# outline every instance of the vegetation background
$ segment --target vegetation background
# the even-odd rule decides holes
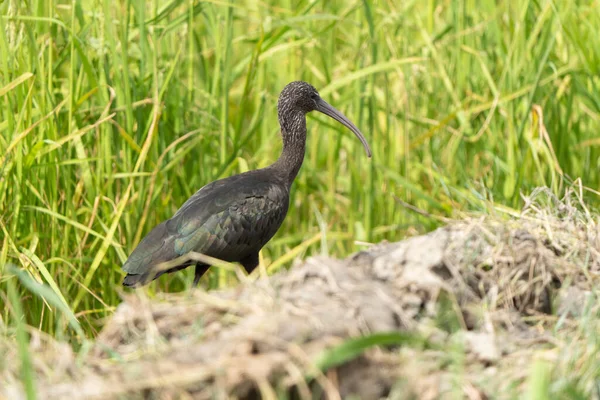
[[[215,179],[268,165],[276,159],[281,148],[276,110],[277,95],[287,82],[300,79],[311,82],[326,100],[346,114],[366,134],[374,153],[370,161],[351,133],[322,115],[309,114],[307,158],[293,188],[290,212],[281,230],[262,252],[263,273],[290,266],[295,258],[317,253],[343,257],[375,241],[396,240],[437,227],[444,217],[465,211],[489,213],[516,210],[522,205],[520,194],[542,184],[559,194],[574,180],[582,179],[588,204],[600,204],[600,6],[597,1],[545,0],[345,1],[51,0],[2,0],[0,10],[0,330],[11,337],[22,322],[74,343],[93,337],[119,302],[122,262],[144,234],[175,211],[195,190]],[[161,278],[149,291],[181,291],[190,286],[192,270]],[[231,284],[236,279],[230,271],[214,271],[202,282],[209,289]]]

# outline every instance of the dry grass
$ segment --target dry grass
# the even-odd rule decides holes
[[[533,392],[573,398],[596,397],[594,371],[599,365],[594,356],[598,309],[594,291],[600,269],[600,234],[597,218],[585,207],[577,190],[560,199],[555,198],[548,190],[540,189],[524,200],[526,205],[520,216],[467,218],[425,235],[394,243],[383,243],[343,260],[312,258],[268,279],[250,281],[230,290],[161,296],[150,301],[143,292],[127,295],[88,353],[74,354],[69,347],[33,331],[32,351],[38,392],[42,398],[102,397],[177,398],[273,398],[290,397],[309,398],[319,392],[332,399],[350,396],[435,399],[456,395],[471,399],[522,397]],[[1,373],[6,398],[22,398],[18,365],[5,364]],[[0,347],[4,359],[16,359],[16,349],[7,342]],[[366,337],[364,343],[351,338]]]

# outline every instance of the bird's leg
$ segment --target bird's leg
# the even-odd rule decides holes
[[[240,264],[242,264],[242,265],[249,275],[259,264],[259,253],[257,252],[252,254],[251,254],[244,258],[244,259],[240,260]]]
[[[204,274],[208,270],[209,266],[205,264],[204,264],[199,263],[195,265],[195,275],[192,287],[196,288],[198,284],[200,279]]]

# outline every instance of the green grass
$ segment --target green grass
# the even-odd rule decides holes
[[[309,80],[331,104],[342,110],[366,134],[374,153],[370,161],[351,133],[321,115],[309,115],[309,139],[305,163],[293,188],[290,211],[284,225],[262,253],[265,266],[288,267],[293,258],[322,253],[343,257],[364,247],[361,243],[397,239],[436,228],[440,217],[464,210],[489,212],[491,201],[518,209],[521,193],[543,184],[560,194],[565,184],[580,178],[587,188],[600,188],[600,15],[597,2],[549,1],[499,2],[488,0],[422,1],[268,1],[129,0],[3,0],[0,7],[0,323],[15,327],[21,312],[9,299],[20,298],[25,323],[54,335],[82,341],[81,332],[91,338],[119,302],[120,266],[134,246],[154,225],[169,217],[196,189],[213,180],[250,169],[264,167],[276,159],[281,148],[275,106],[279,92],[290,80]],[[49,302],[7,270],[8,263],[16,264],[36,281],[48,285],[60,303]],[[164,278],[150,290],[177,291],[190,286],[192,270]],[[231,273],[211,273],[205,283],[212,288],[232,282]],[[432,215],[418,214],[400,205],[396,197]],[[585,191],[587,203],[598,206],[598,192]],[[83,331],[68,328],[74,313]],[[8,297],[9,282],[14,285],[14,294]]]

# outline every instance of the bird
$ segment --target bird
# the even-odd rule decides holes
[[[240,263],[249,275],[259,265],[259,252],[280,228],[288,212],[291,186],[304,161],[307,135],[306,114],[316,110],[338,121],[352,131],[361,142],[369,159],[372,155],[367,141],[359,129],[343,114],[325,101],[311,84],[303,81],[294,81],[287,84],[280,93],[277,104],[278,117],[283,145],[279,158],[269,166],[220,179],[207,184],[194,193],[175,213],[172,217],[154,227],[137,245],[121,267],[126,273],[122,285],[129,287],[139,287],[147,284],[165,273],[175,272],[196,264],[192,287],[196,287],[200,279],[211,265],[190,259],[166,270],[156,270],[159,264],[178,259],[191,252],[200,253],[223,261]]]

